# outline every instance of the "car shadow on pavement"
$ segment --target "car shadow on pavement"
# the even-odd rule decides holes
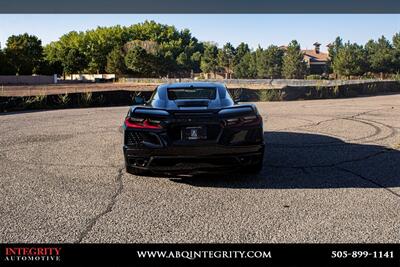
[[[177,178],[171,178],[172,181],[200,187],[213,187],[230,188],[267,189],[336,188],[365,188],[400,187],[400,151],[381,146],[368,144],[360,144],[363,140],[358,138],[350,142],[345,142],[338,138],[319,134],[290,132],[264,132],[266,147],[263,168],[259,174],[242,174],[238,173],[214,174]]]

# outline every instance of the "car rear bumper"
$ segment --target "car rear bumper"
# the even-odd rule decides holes
[[[259,145],[243,146],[204,145],[200,146],[181,146],[167,147],[158,149],[140,148],[135,148],[127,146],[123,147],[126,165],[132,167],[157,172],[180,172],[184,173],[189,172],[210,172],[233,171],[244,166],[255,164],[261,159],[264,153],[264,144],[257,144]]]

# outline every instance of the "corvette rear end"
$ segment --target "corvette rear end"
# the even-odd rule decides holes
[[[149,171],[163,173],[192,173],[231,171],[240,169],[256,172],[261,169],[264,151],[263,132],[263,124],[262,119],[254,105],[236,105],[231,98],[224,85],[213,83],[177,83],[158,86],[148,104],[131,107],[124,122],[124,144],[123,148],[127,172],[138,174],[144,174]]]

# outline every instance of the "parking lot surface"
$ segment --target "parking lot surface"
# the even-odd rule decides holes
[[[0,116],[0,242],[239,242],[314,242],[400,242],[400,95],[381,96],[347,99],[300,101],[292,102],[258,102],[257,106],[264,119],[266,149],[263,170],[259,175],[230,174],[194,177],[143,177],[126,174],[123,164],[121,124],[129,107],[93,108],[13,113]]]

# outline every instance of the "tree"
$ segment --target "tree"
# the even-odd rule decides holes
[[[201,71],[200,64],[201,66],[201,61],[202,53],[200,51],[196,51],[198,52],[193,53],[190,58],[192,63],[192,68],[194,72],[199,72]]]
[[[80,73],[82,72],[87,64],[87,62],[84,54],[77,49],[70,49],[66,55],[62,64],[64,69],[65,73],[69,74]]]
[[[126,73],[126,68],[123,51],[120,48],[116,47],[108,54],[107,59],[106,71],[109,73],[116,74],[122,74]]]
[[[236,78],[255,78],[257,75],[257,67],[255,61],[255,57],[251,52],[249,48],[248,44],[241,42],[236,49],[236,53],[233,60],[233,64],[234,74]]]
[[[124,29],[120,26],[115,26],[113,27],[97,27],[96,29],[87,31],[82,35],[82,40],[80,50],[85,54],[87,63],[87,67],[86,72],[91,73],[102,73],[105,71],[107,64],[107,57],[112,50],[116,48],[120,48],[125,42],[124,33]]]
[[[154,69],[158,76],[163,76],[167,75],[168,77],[172,75],[173,76],[178,76],[180,77],[179,71],[180,69],[172,51],[167,51],[164,53],[158,54],[154,59],[157,63],[154,64]]]
[[[364,74],[366,70],[367,60],[366,52],[363,47],[354,43],[352,44],[349,42],[339,49],[337,54],[333,63],[333,69],[336,74],[347,77]]]
[[[399,73],[400,71],[400,33],[397,33],[393,36],[392,41],[394,49],[394,72]]]
[[[225,69],[226,73],[228,73],[228,77],[230,77],[231,69],[232,71],[233,62],[236,52],[235,48],[228,42],[223,47],[223,48],[218,51],[218,60],[219,66],[220,66]]]
[[[248,52],[243,56],[241,60],[234,68],[234,73],[236,78],[243,79],[243,78],[252,79],[257,78],[257,65],[256,54],[251,52]]]
[[[343,46],[343,42],[340,36],[336,37],[335,41],[329,44],[328,47],[329,63],[327,67],[327,71],[331,74],[333,70],[332,66],[338,52]]]
[[[0,75],[4,75],[5,69],[8,62],[7,61],[5,55],[0,47]]]
[[[117,26],[109,27],[101,27],[83,32],[77,32],[73,31],[64,35],[57,41],[50,44],[45,47],[45,51],[46,59],[52,63],[58,62],[62,64],[67,58],[71,50],[84,56],[85,65],[82,71],[90,73],[98,73],[106,70],[110,54],[114,49],[119,49],[124,46],[124,53],[127,54],[131,47],[138,46],[142,47],[152,61],[147,64],[147,67],[151,66],[151,75],[155,76],[169,74],[174,75],[178,75],[183,71],[187,72],[192,68],[199,72],[199,62],[191,61],[192,55],[198,52],[203,53],[203,46],[197,39],[193,37],[188,29],[184,29],[179,31],[173,26],[157,23],[153,21],[146,21],[143,23],[136,24],[126,27]],[[113,56],[118,61],[118,55],[114,51]],[[142,76],[146,74],[135,73]],[[79,69],[76,65],[73,69]],[[177,62],[179,56],[180,63]],[[124,71],[133,71],[128,69]],[[67,69],[71,69],[70,65]]]
[[[15,74],[15,71],[11,65],[5,53],[0,49],[0,75],[11,75]]]
[[[60,64],[63,68],[63,73],[66,74],[81,73],[87,68],[88,64],[88,60],[85,54],[84,34],[85,33],[81,32],[72,31],[60,37],[58,41],[50,43],[44,48],[44,52],[46,60],[55,65]]]
[[[235,66],[240,63],[240,62],[244,56],[245,55],[250,52],[250,50],[248,44],[241,42],[236,49],[236,53],[234,57],[233,64]]]
[[[285,78],[290,79],[296,79],[303,78],[306,73],[306,63],[305,65],[303,54],[300,48],[300,46],[296,40],[293,40],[287,47],[286,53],[283,57],[282,73]]]
[[[176,62],[180,71],[185,72],[189,72],[192,68],[192,62],[189,55],[185,52],[181,52],[176,59]]]
[[[26,75],[30,75],[37,72],[39,64],[43,57],[43,49],[41,44],[41,40],[34,36],[26,33],[19,35],[13,35],[8,38],[6,44],[5,54],[14,70],[15,70],[15,74]]]
[[[257,74],[258,78],[269,78],[273,79],[281,77],[283,57],[284,53],[282,49],[276,46],[272,45],[267,48],[267,49],[262,51],[258,60],[257,61]]]
[[[165,48],[163,44],[160,44],[155,41],[149,40],[144,41],[142,40],[134,40],[129,42],[124,45],[124,50],[127,51],[133,50],[137,50],[138,47],[144,50],[144,56],[148,62],[145,62],[146,66],[143,68],[146,69],[147,67],[147,75],[152,75],[149,77],[154,77],[166,75],[175,74],[178,72],[178,65],[172,51]],[[135,74],[140,75],[140,72]]]
[[[214,73],[214,78],[216,75],[217,70],[218,72],[218,58],[217,60],[218,50],[216,44],[212,43],[205,43],[204,46],[205,50],[203,55],[201,58],[201,70],[205,73]]]
[[[38,68],[37,68],[35,73],[45,75],[63,74],[63,65],[59,62],[51,62],[46,59],[46,58],[42,58],[44,59],[40,61]]]
[[[157,70],[161,70],[159,74],[162,75],[166,74],[171,75],[180,75],[183,73],[187,73],[192,69],[197,72],[200,71],[200,62],[191,60],[193,55],[198,52],[203,53],[203,46],[197,39],[193,37],[188,29],[184,29],[179,31],[173,26],[159,24],[153,21],[146,21],[141,24],[136,24],[129,27],[128,28],[129,35],[135,36],[136,40],[148,41],[152,41],[158,44],[159,48],[157,52],[158,66]]]
[[[146,76],[150,77],[154,77],[155,73],[153,68],[154,64],[154,59],[152,55],[147,53],[145,49],[139,46],[135,46],[130,48],[125,57],[125,66],[135,74],[139,76],[145,77]]]
[[[398,33],[396,33],[393,37],[392,39],[393,45],[394,48],[400,50],[400,32]]]
[[[338,36],[333,43],[329,44],[328,47],[328,52],[331,62],[333,63],[334,60],[339,50],[339,49],[343,47],[343,43],[342,39]]]
[[[387,39],[383,36],[376,41],[371,40],[366,43],[365,49],[367,54],[367,58],[370,69],[370,71],[377,73],[383,72],[384,73],[392,72],[395,68],[394,63],[395,65],[395,51],[393,47]]]

